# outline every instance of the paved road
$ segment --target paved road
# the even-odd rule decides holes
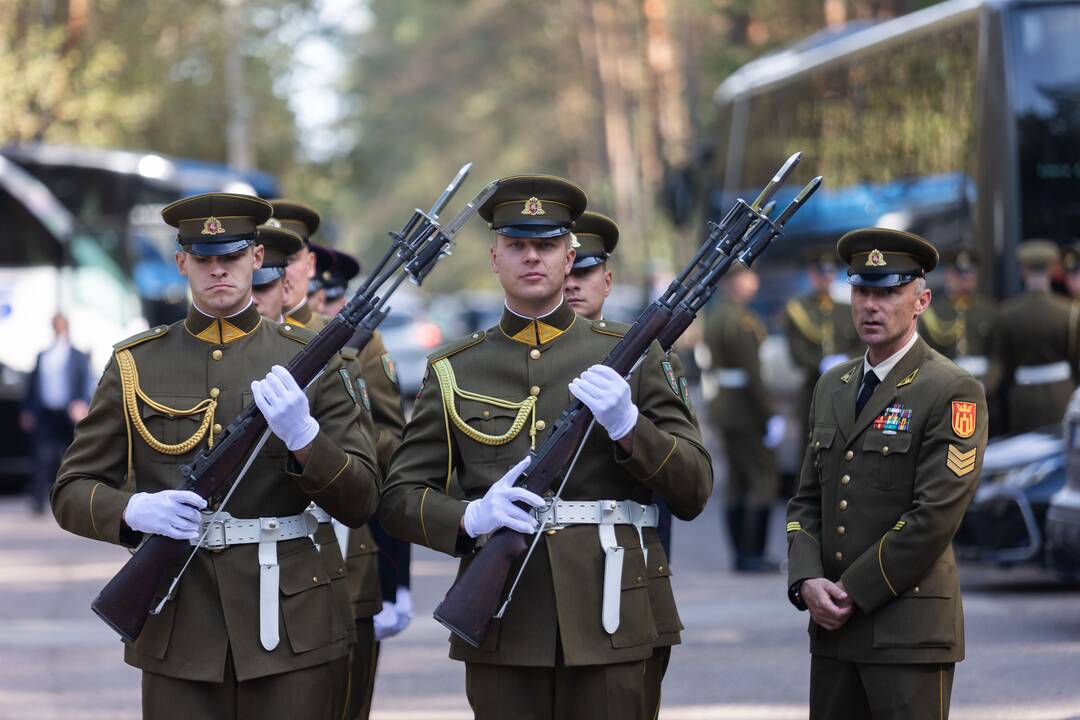
[[[63,534],[49,517],[31,518],[17,500],[0,499],[0,718],[85,719],[138,718],[138,672],[122,664],[120,643],[88,610],[89,601],[127,556],[126,551]],[[686,629],[684,644],[675,650],[665,687],[664,720],[781,720],[805,718],[808,681],[806,618],[787,605],[781,576],[739,576],[727,572],[727,554],[721,541],[716,499],[695,523],[675,525],[674,567],[676,591]],[[964,567],[963,571],[969,659],[958,666],[952,716],[961,720],[1057,720],[1080,717],[1080,588],[1063,588],[1038,572],[992,570]],[[379,672],[375,709],[375,720],[463,720],[469,717],[464,699],[462,665],[446,659],[446,633],[428,615],[452,578],[453,563],[428,551],[416,552],[415,593],[419,616],[404,634],[386,644]],[[771,551],[782,555],[782,517],[775,515]]]

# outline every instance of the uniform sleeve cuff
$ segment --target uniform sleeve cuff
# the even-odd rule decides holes
[[[845,590],[859,608],[865,613],[872,613],[896,597],[874,561],[873,568],[864,566],[857,560],[840,578]]]
[[[620,445],[615,444],[615,461],[639,481],[646,481],[657,475],[663,469],[674,453],[678,443],[676,437],[661,430],[643,414],[639,413],[637,422],[633,430],[633,454],[626,454]]]
[[[821,558],[821,547],[813,537],[804,531],[793,532],[789,542],[788,561],[788,586],[805,579],[823,577],[824,573]]]
[[[338,447],[336,443],[325,433],[320,430],[315,436],[308,459],[302,468],[290,453],[287,465],[287,472],[307,495],[315,495],[329,487],[343,475],[351,463],[353,459]]]
[[[465,510],[466,504],[436,491],[425,489],[420,502],[419,516],[422,533],[426,544],[431,548],[449,555],[462,556],[471,552],[476,542],[460,529]]]
[[[130,529],[123,520],[123,513],[133,493],[117,489],[103,483],[96,483],[91,490],[89,500],[91,525],[99,538],[108,542],[134,547],[141,539],[141,534]]]

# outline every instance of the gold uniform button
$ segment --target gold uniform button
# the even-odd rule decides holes
[[[820,441],[816,441],[815,444],[815,448],[818,449],[821,447],[821,443]]]
[[[663,567],[662,565],[661,565],[657,567],[657,572],[662,573],[664,568]]]
[[[549,498],[554,496],[554,492],[551,490],[547,490],[543,493],[543,497],[545,497]]]
[[[160,334],[162,332],[162,328],[158,327],[157,327],[152,331],[156,334]]]
[[[841,536],[845,535],[847,529],[843,526],[838,526],[836,530],[837,534]]]
[[[636,581],[639,583],[641,583],[643,580],[642,576],[638,576]]]
[[[842,511],[846,510],[848,506],[848,502],[845,500],[841,500],[839,504],[839,507],[841,511]]]
[[[213,433],[215,434],[219,434],[221,433],[223,429],[221,425],[215,423],[213,427]]]
[[[546,531],[545,530],[545,534],[551,536],[555,534],[556,534],[556,530],[553,528]]]
[[[598,322],[597,325],[600,328],[606,328],[606,323],[604,322]]]
[[[282,329],[287,332],[291,331],[292,327],[291,326],[286,324],[287,325],[284,325]]]
[[[841,552],[835,552],[835,557],[837,561],[842,561],[843,559],[843,553]]]
[[[314,583],[318,583],[319,582],[319,578],[317,576],[313,576],[312,578],[312,582]]]
[[[840,481],[842,485],[847,485],[850,483],[851,479],[850,475],[845,475],[841,477]]]
[[[490,417],[491,413],[489,410],[485,410],[481,412],[482,417],[486,418]]]
[[[534,348],[530,352],[530,357],[534,360],[540,359],[541,355],[540,350]]]
[[[536,430],[538,431],[542,431],[546,429],[546,425],[545,421],[541,420],[538,420],[535,425]]]
[[[850,450],[848,450],[845,454],[845,459],[849,461],[852,460],[854,456],[854,452]]]
[[[220,394],[220,389],[215,387],[210,390],[210,397],[216,399]]]
[[[530,389],[530,395],[534,397],[535,397],[539,396],[540,392],[540,387],[538,386],[532,386]]]
[[[366,550],[366,543],[361,543],[359,547],[360,550]]]
[[[887,446],[883,446],[882,450],[882,454],[884,455],[888,455],[889,453],[889,447]]]
[[[475,332],[472,336],[472,339],[477,339],[480,337],[480,333],[479,332]]]
[[[212,360],[220,360],[223,356],[223,352],[219,349],[215,349],[211,354]]]
[[[913,593],[917,594],[920,593],[920,589],[919,586],[914,586],[913,589]]]

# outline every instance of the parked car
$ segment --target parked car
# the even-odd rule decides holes
[[[1047,564],[1046,520],[1051,497],[1065,486],[1065,444],[1059,428],[1050,427],[1041,432],[1033,432],[992,441],[986,449],[979,486],[954,539],[954,547],[958,556],[965,560],[1008,566],[1024,563]]]
[[[1050,559],[1054,567],[1065,576],[1080,581],[1080,390],[1074,393],[1066,412],[1064,427],[1064,438],[1066,465],[1066,484],[1051,498],[1046,523]]]

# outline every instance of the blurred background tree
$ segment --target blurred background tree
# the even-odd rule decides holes
[[[312,203],[333,220],[328,230],[345,247],[369,259],[385,244],[385,230],[398,227],[412,207],[428,204],[459,165],[470,160],[477,164],[462,197],[493,177],[524,172],[545,172],[571,177],[585,188],[592,208],[613,215],[623,232],[616,268],[623,282],[641,281],[652,269],[680,263],[692,245],[689,198],[694,165],[709,154],[712,91],[731,71],[754,57],[799,40],[823,28],[855,20],[887,18],[933,4],[933,0],[473,0],[451,3],[421,0],[1,0],[0,19],[0,143],[38,141],[145,150],[256,167],[278,174],[288,195]],[[484,258],[489,239],[476,222],[458,245],[455,273],[433,273],[430,283],[436,290],[491,285]],[[302,48],[315,39],[332,52],[334,63],[300,72]],[[308,82],[330,86],[331,98],[313,100],[305,92]],[[313,132],[304,117],[329,117]],[[339,22],[343,12],[363,22]]]

